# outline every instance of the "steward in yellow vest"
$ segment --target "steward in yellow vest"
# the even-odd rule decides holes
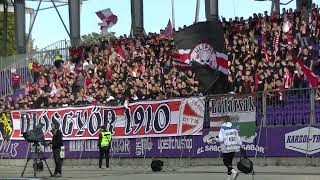
[[[105,127],[101,127],[101,131],[99,137],[99,141],[98,146],[100,154],[99,159],[99,168],[103,167],[102,166],[102,160],[104,157],[105,155],[106,159],[106,167],[109,168],[109,154],[111,146],[111,142],[112,136],[111,132],[107,131],[106,131]]]
[[[62,56],[58,51],[54,56],[54,66],[58,69],[62,66],[63,62]]]

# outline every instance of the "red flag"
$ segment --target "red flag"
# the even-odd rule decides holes
[[[173,34],[173,29],[170,18],[168,22],[168,23],[165,29],[164,36],[165,34],[166,38],[172,38]]]
[[[114,49],[117,54],[119,59],[124,61],[126,57],[125,56],[124,52],[120,46],[119,45],[114,48]]]
[[[297,60],[297,61],[301,68],[301,69],[304,73],[312,86],[312,87],[316,87],[318,86],[318,82],[319,76],[316,76],[310,69],[306,67],[300,59]]]
[[[110,28],[116,24],[118,20],[117,16],[113,14],[111,10],[110,9],[110,8],[96,12],[96,14],[102,21],[101,25],[100,23],[101,28],[100,29],[102,30],[106,28]]]
[[[183,50],[179,50],[179,52],[172,55],[172,59],[175,63],[175,66],[178,70],[183,71],[191,70],[192,68],[191,64],[189,58],[190,60],[190,50],[186,50],[186,51]]]
[[[257,70],[255,73],[255,87],[256,91],[258,91],[259,81],[259,75]]]

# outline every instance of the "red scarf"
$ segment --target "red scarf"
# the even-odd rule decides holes
[[[290,87],[292,83],[292,75],[288,72],[284,74],[284,85],[285,89],[291,88]]]

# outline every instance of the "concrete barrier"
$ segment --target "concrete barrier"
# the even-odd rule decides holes
[[[320,166],[320,157],[285,157],[287,158],[279,157],[273,157],[271,158],[256,158],[258,159],[251,158],[251,160],[255,162],[255,165],[260,166]],[[182,168],[198,166],[223,166],[222,158],[156,158],[164,161],[164,166],[170,169],[174,170],[178,168]],[[110,164],[113,165],[127,167],[150,167],[151,161],[154,159],[148,158],[110,158]],[[63,159],[63,166],[98,166],[98,159]],[[26,164],[26,159],[0,159],[0,166],[11,166],[22,167]],[[53,167],[54,165],[53,159],[46,159],[50,167]],[[32,160],[30,160],[28,166],[32,166]],[[239,161],[239,158],[235,158],[234,163]]]

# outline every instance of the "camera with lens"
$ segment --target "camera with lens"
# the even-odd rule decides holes
[[[32,130],[26,131],[27,132],[23,133],[23,137],[30,143],[45,143],[45,140],[44,135],[42,129],[44,125],[40,123]]]

